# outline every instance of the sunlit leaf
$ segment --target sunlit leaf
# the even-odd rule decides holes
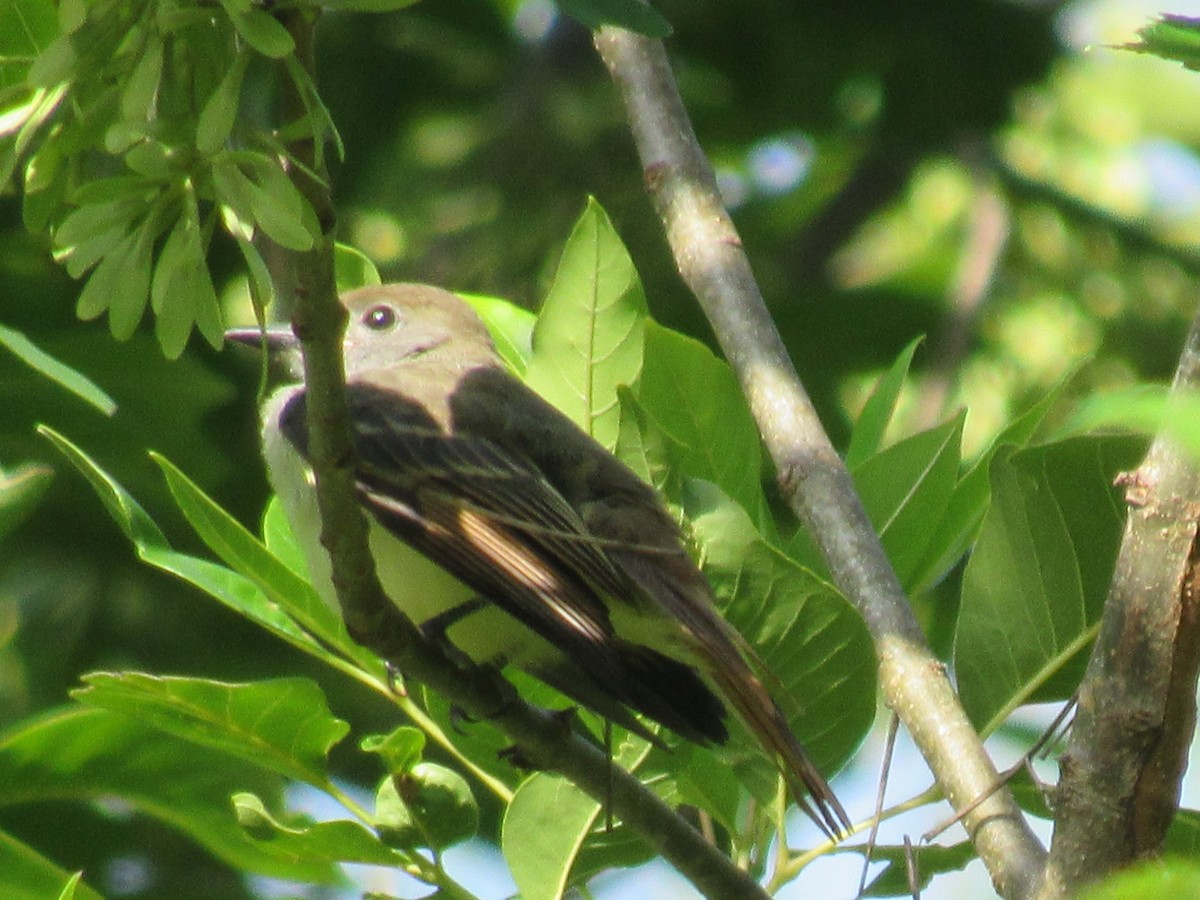
[[[636,385],[642,368],[644,324],[647,312],[641,284],[627,252],[605,211],[591,198],[565,245],[555,278],[535,325],[532,340],[533,351],[526,374],[527,383],[559,408],[608,449],[614,446],[619,426],[617,387]]]

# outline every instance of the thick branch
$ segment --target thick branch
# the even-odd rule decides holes
[[[1200,513],[1200,470],[1166,438],[1157,438],[1140,467],[1124,479],[1130,511],[1097,641],[1079,693],[1079,708],[1061,767],[1062,776],[1055,796],[1056,827],[1042,897],[1072,896],[1080,886],[1143,856],[1158,852],[1176,808],[1187,752],[1195,722],[1195,696],[1200,634],[1197,618],[1196,573],[1197,518]],[[1200,313],[1192,325],[1175,377],[1172,395],[1200,388]]]
[[[661,42],[608,26],[597,33],[595,43],[623,98],[650,194],[663,221],[681,275],[698,298],[745,393],[778,472],[783,493],[820,548],[837,584],[862,614],[875,641],[882,691],[914,738],[955,808],[960,811],[997,786],[999,778],[951,687],[943,667],[930,650],[841,461],[827,437],[798,378],[755,283],[735,229],[720,200],[711,166],[701,151],[680,98]],[[1008,897],[1031,896],[1040,875],[1044,853],[1006,790],[1001,789],[965,815],[965,824],[1000,893]]]
[[[273,280],[292,294],[283,298],[292,312],[293,328],[302,344],[308,401],[309,444],[322,522],[321,540],[331,557],[333,580],[348,632],[357,640],[477,719],[488,719],[520,747],[524,757],[539,769],[559,772],[602,803],[609,803],[616,817],[640,833],[649,844],[709,898],[767,898],[759,885],[635,778],[613,765],[599,748],[564,726],[560,717],[522,702],[508,683],[490,669],[461,665],[449,659],[435,643],[427,640],[389,600],[380,585],[368,547],[366,519],[356,501],[353,446],[345,401],[341,337],[346,314],[338,300],[333,270],[333,213],[328,176],[311,141],[289,147],[300,165],[292,171],[293,180],[315,209],[323,230],[321,241],[308,253],[272,253]],[[313,73],[312,22],[303,10],[280,10],[280,19],[294,36],[300,62]],[[303,108],[299,97],[284,98],[294,117]],[[303,167],[317,174],[316,180],[305,176]]]

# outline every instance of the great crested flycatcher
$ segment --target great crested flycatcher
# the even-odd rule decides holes
[[[504,369],[483,323],[466,303],[447,291],[415,283],[365,287],[342,296],[350,317],[344,343],[348,404],[357,456],[355,471],[359,501],[369,514],[371,548],[383,588],[413,622],[481,664],[518,666],[609,719],[657,741],[629,712],[630,708],[701,745],[727,741],[723,696],[782,769],[800,806],[830,835],[849,828],[847,814],[790,729],[783,714],[754,671],[746,643],[717,613],[710,587],[682,547],[680,532],[652,489],[573,422]],[[269,396],[263,407],[264,449],[269,475],[307,559],[317,589],[335,605],[328,554],[318,540],[319,520],[307,452],[306,400],[296,340],[288,330],[270,329],[266,346],[287,364],[293,380]],[[256,328],[228,332],[229,338],[258,346],[263,336]]]

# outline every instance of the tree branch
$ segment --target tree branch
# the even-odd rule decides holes
[[[1123,478],[1130,510],[1097,640],[1079,692],[1079,706],[1068,747],[1061,760],[1061,778],[1055,796],[1056,827],[1041,898],[1072,896],[1082,885],[1159,849],[1177,806],[1188,746],[1194,729],[1197,668],[1200,663],[1200,628],[1197,605],[1197,518],[1200,514],[1200,470],[1169,439],[1159,436],[1139,468]],[[1200,312],[1193,322],[1175,375],[1172,396],[1200,388]]]
[[[721,202],[712,170],[697,142],[673,78],[662,43],[613,27],[599,30],[594,44],[621,92],[649,191],[662,220],[680,273],[699,300],[744,391],[779,474],[783,494],[818,545],[837,584],[863,616],[874,640],[883,694],[909,730],[956,810],[966,809],[984,793],[991,796],[965,814],[965,825],[999,892],[1006,897],[1031,897],[1041,874],[1044,853],[1006,789],[995,790],[1000,779],[954,693],[941,663],[931,652],[842,463],[828,439],[792,365],[752,275],[735,229]]]
[[[379,583],[368,547],[366,519],[356,500],[353,445],[345,400],[342,343],[346,314],[338,300],[333,268],[334,214],[328,176],[312,140],[297,142],[288,148],[300,164],[290,172],[295,184],[312,205],[322,226],[322,239],[307,253],[272,253],[272,277],[280,288],[302,348],[308,399],[309,444],[322,523],[321,541],[330,553],[333,581],[349,635],[475,718],[489,720],[520,747],[524,756],[537,768],[562,774],[612,811],[709,898],[767,898],[759,885],[637,779],[613,764],[599,747],[564,726],[561,716],[522,702],[513,689],[495,670],[457,663],[424,636],[390,601]],[[305,10],[281,8],[276,14],[295,39],[298,60],[314,78],[313,21]],[[283,104],[293,120],[304,107],[289,81]]]

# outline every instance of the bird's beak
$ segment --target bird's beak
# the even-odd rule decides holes
[[[298,346],[298,341],[287,324],[272,324],[263,329],[256,327],[234,328],[224,332],[224,339],[260,349],[264,348],[269,355],[274,356]]]

